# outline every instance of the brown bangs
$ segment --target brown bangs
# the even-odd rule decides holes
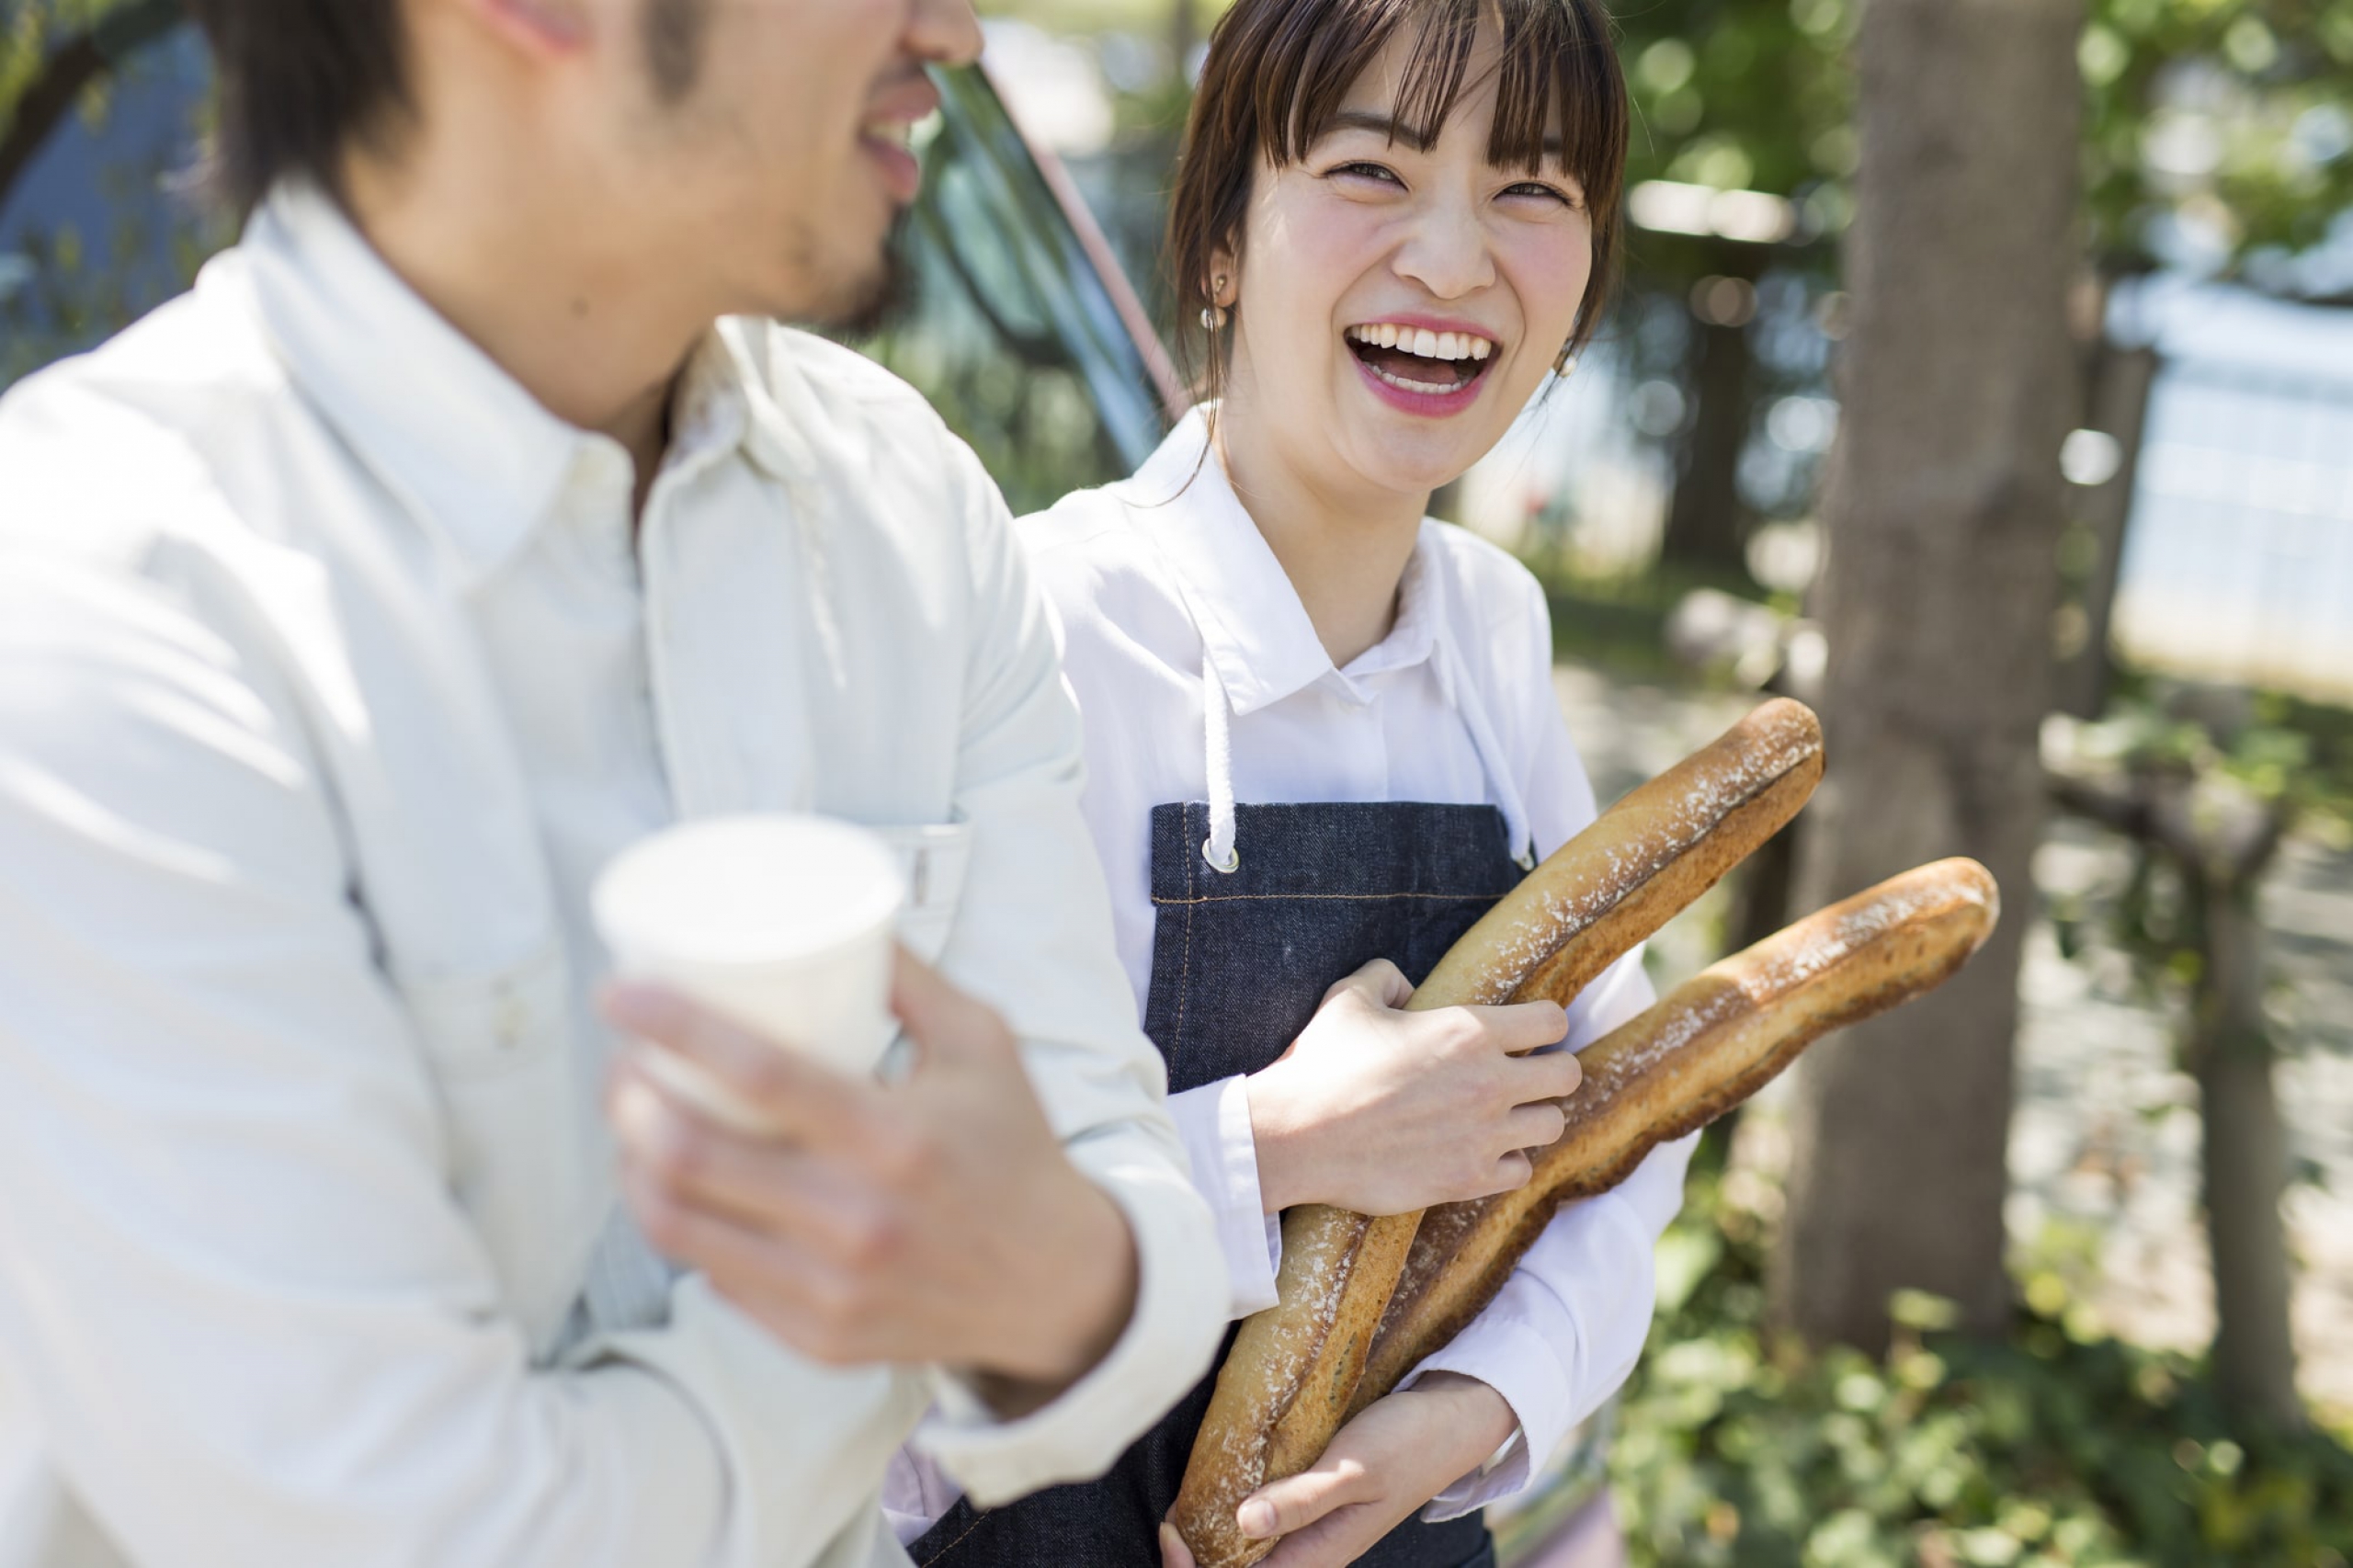
[[[1171,206],[1167,256],[1179,311],[1180,345],[1206,395],[1214,395],[1222,378],[1223,344],[1194,334],[1191,319],[1209,300],[1212,257],[1219,247],[1238,251],[1251,180],[1261,157],[1278,167],[1298,163],[1334,124],[1350,92],[1401,30],[1411,28],[1413,40],[1391,115],[1392,137],[1422,145],[1434,141],[1469,89],[1472,52],[1483,23],[1494,27],[1501,42],[1496,112],[1486,156],[1495,166],[1536,172],[1552,156],[1580,183],[1593,226],[1594,265],[1573,341],[1580,348],[1590,338],[1615,282],[1630,114],[1627,92],[1597,0],[1236,0],[1214,29],[1188,122]]]
[[[1613,52],[1597,28],[1600,19],[1560,0],[1326,0],[1310,5],[1294,3],[1289,9],[1331,14],[1287,32],[1300,57],[1287,61],[1279,45],[1268,51],[1258,77],[1258,152],[1279,166],[1298,162],[1330,128],[1351,90],[1403,27],[1416,28],[1392,113],[1398,134],[1418,143],[1433,142],[1470,87],[1469,68],[1482,22],[1494,24],[1501,37],[1497,109],[1486,156],[1495,166],[1536,172],[1552,152],[1590,193],[1597,187],[1611,197],[1622,171],[1627,133],[1625,97]],[[1297,84],[1284,104],[1286,83]]]

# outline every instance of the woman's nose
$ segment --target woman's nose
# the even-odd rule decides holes
[[[1418,283],[1437,299],[1453,299],[1474,293],[1495,282],[1496,274],[1487,235],[1475,212],[1462,202],[1434,203],[1417,215],[1397,253],[1393,266],[1400,275]]]

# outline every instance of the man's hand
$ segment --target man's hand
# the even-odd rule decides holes
[[[615,1068],[607,1106],[621,1146],[624,1194],[647,1237],[664,1254],[703,1271],[719,1291],[786,1343],[827,1363],[934,1363],[977,1374],[983,1392],[1002,1415],[1018,1415],[1054,1397],[1098,1362],[1127,1324],[1138,1285],[1134,1241],[1117,1205],[1067,1161],[1029,1085],[1013,1036],[995,1014],[902,952],[891,1005],[921,1055],[914,1073],[895,1086],[848,1078],[756,1038],[659,987],[616,984],[602,998],[607,1017],[639,1041]],[[769,1135],[731,1131],[665,1090],[634,1061],[655,1050],[673,1051],[722,1081],[774,1128]]]
[[[1503,1398],[1483,1381],[1459,1374],[1433,1371],[1407,1389],[1378,1400],[1341,1428],[1319,1460],[1307,1471],[1260,1488],[1240,1505],[1236,1517],[1244,1534],[1256,1539],[1283,1538],[1261,1568],[1337,1568],[1353,1562],[1436,1495],[1483,1464],[1512,1434],[1517,1421]],[[1194,1561],[1172,1526],[1163,1525],[1160,1534],[1164,1568],[1194,1568]]]
[[[1262,1197],[1270,1214],[1303,1202],[1324,1203],[1371,1215],[1392,1214],[1480,1198],[1525,1185],[1532,1170],[1526,1152],[1557,1141],[1565,1124],[1559,1100],[1577,1089],[1582,1072],[1573,1052],[1521,1054],[1560,1042],[1566,1033],[1566,1014],[1553,1002],[1404,1012],[1413,989],[1394,964],[1376,960],[1328,990],[1314,1017],[1283,1056],[1248,1079],[1247,1093]]]

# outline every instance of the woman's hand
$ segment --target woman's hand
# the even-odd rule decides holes
[[[1552,1002],[1410,1012],[1400,1010],[1413,990],[1393,964],[1377,960],[1329,989],[1312,1021],[1280,1059],[1248,1079],[1247,1092],[1263,1202],[1269,1214],[1309,1201],[1381,1216],[1516,1189],[1530,1177],[1528,1151],[1557,1141],[1565,1124],[1558,1101],[1577,1088],[1582,1072],[1573,1052],[1517,1055],[1558,1043],[1566,1034],[1565,1014]]]
[[[1283,1538],[1262,1568],[1337,1568],[1352,1562],[1431,1499],[1486,1461],[1515,1431],[1515,1416],[1500,1394],[1478,1380],[1456,1373],[1432,1372],[1411,1387],[1373,1403],[1338,1432],[1318,1462],[1303,1472],[1263,1486],[1242,1503],[1236,1515],[1244,1534],[1255,1539]],[[1165,1568],[1194,1568],[1193,1560],[1174,1529],[1164,1524],[1160,1537]]]

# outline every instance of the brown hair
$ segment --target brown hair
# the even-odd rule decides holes
[[[1176,306],[1179,357],[1203,397],[1218,396],[1224,376],[1226,343],[1195,319],[1210,303],[1213,254],[1222,247],[1238,256],[1253,176],[1261,156],[1279,168],[1299,162],[1333,122],[1351,88],[1404,25],[1418,25],[1392,112],[1399,129],[1436,135],[1466,89],[1469,62],[1482,21],[1495,25],[1503,43],[1497,106],[1487,157],[1497,166],[1540,170],[1557,114],[1562,164],[1581,183],[1592,229],[1593,267],[1569,347],[1587,344],[1616,278],[1630,112],[1624,83],[1598,0],[1237,0],[1214,28],[1187,127],[1172,199],[1165,254]]]

